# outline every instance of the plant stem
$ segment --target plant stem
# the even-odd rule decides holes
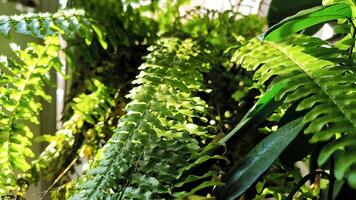
[[[335,179],[334,175],[335,161],[334,156],[332,156],[330,160],[330,173],[329,180],[328,193],[327,200],[333,200],[333,194]]]
[[[55,180],[50,186],[44,193],[41,198],[41,200],[45,199],[44,198],[51,190],[55,185],[69,170],[76,162],[77,162],[78,158],[77,156],[67,167]]]
[[[305,183],[306,182],[316,175],[319,174],[323,175],[328,177],[329,181],[331,180],[331,175],[323,171],[316,171],[312,172],[302,178],[293,189],[289,194],[287,198],[285,199],[288,200],[292,200],[295,193],[298,192],[298,191]]]

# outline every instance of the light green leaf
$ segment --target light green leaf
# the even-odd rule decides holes
[[[92,27],[98,38],[98,40],[101,45],[104,49],[107,49],[108,45],[106,41],[105,36],[99,27],[93,24]]]

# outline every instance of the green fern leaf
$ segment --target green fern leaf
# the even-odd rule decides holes
[[[237,51],[234,57],[242,66],[248,70],[255,71],[255,78],[259,85],[269,83],[270,87],[281,82],[285,82],[289,87],[280,92],[279,100],[286,96],[284,104],[300,101],[296,110],[309,110],[305,116],[302,123],[307,124],[307,128],[303,131],[307,134],[313,134],[310,142],[314,143],[340,138],[325,147],[322,151],[319,158],[319,164],[321,165],[325,163],[331,155],[337,151],[344,152],[338,156],[336,163],[335,174],[337,179],[341,179],[354,173],[351,166],[356,165],[356,160],[349,160],[347,167],[345,169],[345,159],[349,157],[354,152],[346,150],[354,146],[354,143],[350,141],[356,133],[356,114],[355,107],[356,103],[355,98],[356,90],[355,83],[356,79],[355,77],[356,69],[345,56],[346,52],[339,50],[316,38],[306,37],[294,37],[279,43],[275,43],[266,41],[262,44],[256,41],[248,43],[246,46]]]
[[[194,92],[202,91],[202,73],[208,70],[210,66],[202,61],[202,53],[195,42],[188,40],[181,41],[173,38],[161,39],[157,46],[153,47],[151,52],[146,58],[146,62],[140,68],[141,72],[134,83],[138,85],[128,95],[131,101],[126,108],[127,114],[120,119],[116,132],[103,149],[97,156],[97,160],[93,164],[85,177],[80,180],[76,187],[76,192],[70,199],[156,199],[169,198],[173,196],[174,183],[176,183],[181,171],[186,167],[198,159],[199,152],[203,150],[204,144],[207,138],[211,137],[203,127],[198,125],[205,121],[204,115],[207,105],[200,98],[193,95]],[[187,182],[191,179],[199,179],[199,177],[189,177]]]
[[[17,45],[12,45],[13,50],[21,62],[16,62],[5,57],[1,57],[2,68],[0,86],[0,100],[2,104],[0,112],[1,117],[0,126],[0,169],[0,194],[6,194],[10,191],[15,191],[18,189],[16,183],[17,178],[21,177],[21,173],[31,168],[26,159],[28,157],[33,157],[34,155],[31,149],[31,142],[30,140],[33,136],[32,132],[28,126],[28,122],[36,124],[39,123],[37,118],[38,114],[41,109],[41,104],[33,99],[41,97],[49,102],[51,98],[44,91],[44,86],[47,81],[47,76],[51,68],[60,68],[61,64],[58,58],[57,53],[60,48],[58,38],[52,37],[45,40],[45,46],[37,44],[30,44],[25,50],[21,50]]]
[[[66,37],[69,38],[73,37],[75,33],[86,40],[91,41],[93,34],[92,25],[89,20],[85,16],[85,12],[82,10],[70,9],[72,10],[61,10],[53,14],[49,13],[31,13],[18,15],[6,16],[0,16],[0,34],[6,37],[10,36],[11,29],[15,31],[22,34],[31,35],[38,38],[42,38],[53,35],[59,32]]]

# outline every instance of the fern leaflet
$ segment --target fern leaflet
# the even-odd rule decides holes
[[[70,9],[72,10],[62,10],[57,12],[53,14],[49,13],[31,13],[18,15],[6,16],[0,16],[0,34],[6,37],[10,35],[11,30],[15,31],[22,34],[31,35],[38,38],[44,38],[55,34],[59,32],[67,38],[72,38],[76,34],[83,38],[87,40],[87,44],[92,40],[93,34],[93,30],[95,27],[85,16],[85,12],[82,10]]]
[[[207,105],[198,97],[193,96],[193,92],[202,91],[202,72],[209,70],[209,65],[201,60],[204,53],[200,51],[198,45],[190,40],[181,41],[174,38],[161,39],[146,58],[146,62],[140,68],[141,72],[134,83],[139,85],[132,90],[128,97],[132,100],[126,107],[127,114],[120,119],[116,132],[103,149],[97,156],[97,160],[93,164],[85,177],[80,180],[76,187],[76,193],[70,199],[145,199],[150,198],[154,199],[169,198],[173,196],[174,184],[185,168],[198,159],[199,153],[203,148],[207,138],[211,137],[203,127],[198,125],[207,120],[204,116]],[[194,180],[198,177],[188,177]]]
[[[45,40],[45,46],[34,44],[30,44],[25,50],[21,50],[17,45],[12,45],[13,50],[21,61],[19,62],[2,57],[1,62],[3,71],[1,73],[1,85],[0,90],[1,95],[0,99],[2,103],[0,113],[1,117],[0,138],[0,168],[2,169],[0,172],[0,194],[6,194],[11,190],[15,191],[18,190],[16,183],[16,172],[23,172],[29,169],[30,167],[26,160],[27,157],[33,157],[34,155],[31,149],[31,139],[33,135],[26,122],[30,122],[35,124],[39,123],[37,118],[38,114],[41,109],[41,104],[33,99],[40,97],[50,102],[50,96],[46,95],[44,91],[44,86],[47,81],[49,71],[52,67],[58,69],[61,65],[59,58],[58,60],[57,52],[60,48],[58,38],[52,37]]]
[[[307,134],[313,134],[310,141],[314,143],[332,140],[333,138],[338,140],[328,144],[322,151],[318,161],[320,165],[325,163],[334,152],[339,151],[344,152],[339,155],[336,162],[335,175],[337,179],[341,179],[346,176],[351,183],[356,171],[350,167],[356,165],[356,160],[351,158],[354,154],[352,138],[355,138],[356,130],[356,113],[355,109],[356,102],[355,97],[356,91],[355,83],[356,79],[355,77],[356,69],[346,57],[346,52],[335,48],[316,38],[302,36],[291,38],[281,43],[275,43],[266,41],[262,44],[257,41],[248,43],[245,47],[236,52],[234,59],[239,58],[238,63],[241,63],[244,68],[255,71],[254,78],[258,80],[258,84],[262,85],[272,80],[270,86],[284,81],[289,85],[279,94],[279,99],[286,97],[284,104],[294,103],[298,102],[297,110],[308,110],[308,112],[304,117],[303,122],[307,127],[304,132]]]

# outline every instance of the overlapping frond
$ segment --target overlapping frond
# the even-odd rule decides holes
[[[193,93],[203,90],[202,83],[202,72],[209,70],[209,65],[201,60],[203,54],[196,43],[191,40],[180,41],[174,38],[160,39],[158,44],[151,49],[151,53],[146,57],[146,62],[139,67],[141,71],[134,83],[138,85],[127,96],[132,100],[126,107],[127,114],[120,119],[115,133],[100,153],[88,172],[79,182],[76,187],[76,193],[70,199],[150,199],[171,198],[173,194],[174,184],[179,182],[180,177],[184,171],[188,170],[188,166],[197,161],[204,146],[207,138],[211,137],[204,126],[199,126],[206,122],[205,114],[207,105]],[[199,180],[199,177],[190,177],[185,181],[194,180]],[[209,158],[203,158],[198,163]],[[209,177],[208,173],[205,177]]]
[[[72,10],[62,10],[57,12],[53,14],[49,13],[31,13],[18,15],[6,16],[0,16],[0,34],[4,36],[8,37],[12,29],[13,30],[22,34],[31,35],[38,38],[43,38],[47,36],[53,35],[59,32],[63,34],[64,36],[69,38],[76,34],[85,39],[89,40],[93,37],[93,33],[92,25],[89,20],[85,16],[85,12],[82,10],[70,9]]]
[[[279,43],[275,43],[266,41],[262,44],[257,41],[251,42],[236,52],[234,59],[239,63],[246,69],[255,71],[254,78],[258,80],[258,84],[264,84],[269,83],[270,86],[283,82],[287,83],[288,87],[284,88],[279,97],[281,99],[286,96],[285,103],[299,103],[296,110],[309,110],[302,121],[307,125],[304,133],[313,135],[310,142],[320,142],[327,141],[331,139],[338,139],[331,143],[323,149],[319,158],[319,164],[324,164],[334,152],[339,150],[343,153],[338,156],[336,163],[335,175],[339,180],[346,175],[351,181],[356,174],[352,167],[356,165],[356,160],[351,158],[354,153],[354,140],[356,132],[356,112],[355,108],[356,102],[355,96],[356,92],[356,77],[355,79],[356,68],[349,60],[345,58],[345,52],[337,49],[316,38],[306,37],[294,37]]]
[[[6,194],[10,191],[14,191],[18,190],[16,182],[17,178],[24,172],[30,168],[26,158],[34,156],[31,147],[31,139],[33,135],[27,123],[39,124],[37,117],[41,109],[41,105],[38,98],[42,98],[48,101],[51,99],[44,91],[44,86],[50,77],[48,75],[51,68],[59,69],[61,65],[58,55],[58,51],[60,48],[58,38],[54,37],[50,37],[45,41],[45,45],[34,44],[30,44],[26,49],[22,50],[16,45],[12,45],[14,52],[20,61],[11,60],[1,56],[1,66],[0,97],[1,105],[0,114],[1,118],[0,123],[0,194]]]

